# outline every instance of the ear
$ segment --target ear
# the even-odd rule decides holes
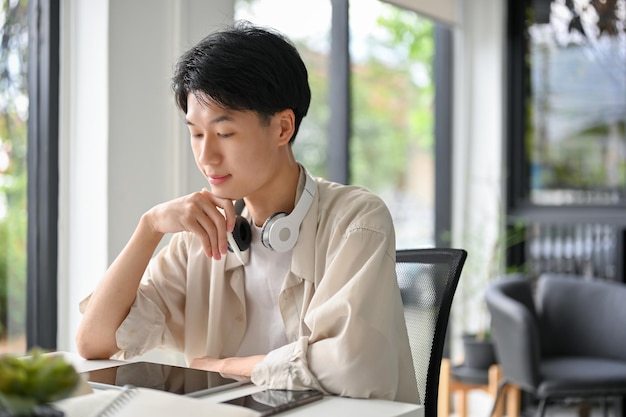
[[[286,109],[278,112],[274,115],[279,131],[279,145],[283,145],[288,144],[294,133],[295,127],[295,115],[292,109]]]

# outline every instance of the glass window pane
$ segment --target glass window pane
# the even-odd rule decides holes
[[[0,12],[1,35],[0,44],[0,353],[9,352],[21,353],[26,350],[25,332],[26,328],[26,243],[27,227],[26,194],[26,160],[28,103],[26,70],[28,39],[27,2],[3,0]]]
[[[297,160],[303,163],[314,175],[326,177],[327,169],[326,162],[329,112],[328,107],[328,57],[330,49],[330,28],[332,11],[330,1],[318,1],[292,0],[288,2],[281,0],[236,0],[235,5],[235,19],[247,20],[255,24],[275,28],[287,36],[295,44],[307,67],[312,97],[310,108],[300,127],[293,149]]]
[[[553,0],[549,16],[542,16],[536,11],[528,26],[529,99],[527,137],[530,179],[530,198],[532,203],[547,205],[571,205],[586,204],[612,205],[625,203],[626,167],[626,0],[604,1],[578,0]]]
[[[359,0],[350,3],[350,46],[352,65],[352,99],[353,113],[351,146],[351,182],[365,186],[383,197],[390,209],[395,222],[398,249],[434,246],[434,112],[433,108],[434,86],[432,71],[434,48],[433,22],[419,15],[376,0]]]
[[[376,0],[360,0],[350,2],[350,49],[352,64],[352,129],[350,162],[351,182],[368,188],[380,195],[389,206],[396,225],[398,248],[409,248],[434,246],[434,158],[433,107],[434,87],[432,73],[434,43],[432,22],[416,14]],[[302,0],[283,2],[279,0],[237,0],[235,19],[246,19],[254,23],[274,27],[289,36],[296,44],[308,68],[312,93],[311,109],[304,121],[294,148],[297,159],[309,167],[314,174],[326,177],[329,108],[328,103],[328,58],[330,47],[331,1],[309,2]],[[291,19],[285,19],[275,13],[280,7]]]

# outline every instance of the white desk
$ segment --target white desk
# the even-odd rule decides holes
[[[356,399],[340,397],[326,396],[321,400],[281,413],[280,416],[313,417],[336,417],[424,417],[423,407],[418,405],[391,401],[372,399]],[[202,397],[203,401],[218,403],[260,391],[259,387],[252,385],[245,385],[225,391],[218,392]],[[75,354],[63,352],[63,356],[74,365],[79,373],[111,366],[119,362],[111,360],[85,360]]]

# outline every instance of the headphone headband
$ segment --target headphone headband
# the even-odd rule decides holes
[[[277,213],[269,217],[265,222],[262,228],[262,243],[269,248],[281,252],[287,251],[293,248],[298,239],[300,226],[310,207],[316,192],[316,182],[304,167],[305,173],[305,186],[301,195],[294,209],[290,214],[282,213]]]

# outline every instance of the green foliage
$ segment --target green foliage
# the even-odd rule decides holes
[[[408,52],[407,57],[408,61],[417,62],[428,63],[432,62],[434,56],[435,48],[433,40],[433,25],[431,21],[422,17],[417,14],[404,11],[395,7],[387,7],[386,14],[378,19],[378,22],[381,27],[386,28],[391,36],[391,44],[403,48]],[[428,64],[429,74],[432,79],[432,67]]]
[[[370,39],[372,52],[366,62],[354,64],[352,74],[353,132],[351,144],[351,166],[352,182],[365,185],[377,192],[390,187],[397,190],[402,189],[407,169],[412,163],[412,157],[418,149],[432,150],[434,142],[434,117],[432,107],[434,88],[432,80],[432,66],[434,47],[432,22],[413,13],[387,5],[377,23],[388,35]],[[375,52],[387,50],[395,58],[392,62]],[[415,74],[420,68],[426,76],[421,82],[417,82]]]
[[[28,31],[27,12],[27,1],[21,0],[17,2],[4,0],[1,4],[0,57],[0,97],[0,341],[12,335],[23,334],[25,329],[26,313],[26,252],[27,218],[26,196],[27,182],[26,172],[27,138],[27,110],[17,105],[27,99],[27,35]]]
[[[434,144],[432,103],[434,94],[432,79],[432,63],[434,51],[433,30],[432,22],[413,13],[387,5],[377,23],[386,35],[368,38],[371,53],[364,62],[353,62],[351,75],[352,107],[352,135],[350,146],[351,182],[368,186],[376,191],[391,187],[401,189],[411,156],[418,149],[431,150]],[[328,57],[309,48],[305,40],[295,39],[295,43],[307,66],[312,93],[312,102],[307,116],[304,120],[294,146],[294,151],[298,160],[304,163],[315,175],[326,176],[327,168],[327,127],[329,118],[328,97]],[[413,77],[417,67],[426,74],[426,80],[419,85]],[[392,63],[378,55],[377,51],[387,51],[396,58]]]
[[[15,355],[5,355],[0,358],[0,409],[6,410],[17,416],[30,414],[36,405],[48,403],[65,398],[71,394],[78,385],[80,377],[72,365],[65,360],[63,356],[47,355],[39,349],[35,348],[30,350],[27,357],[19,357]]]
[[[310,107],[307,115],[304,119],[294,145],[293,149],[297,159],[305,165],[315,176],[327,177],[327,149],[328,143],[326,139],[328,121],[330,116],[328,104],[328,82],[327,73],[328,61],[326,56],[308,48],[305,43],[296,41],[296,45],[307,67],[312,95]]]

